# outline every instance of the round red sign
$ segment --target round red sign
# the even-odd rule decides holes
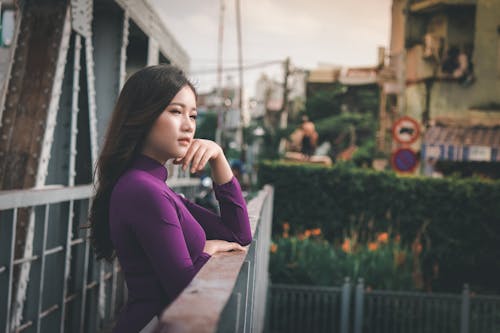
[[[395,122],[392,129],[393,135],[394,140],[402,144],[410,144],[416,141],[420,134],[420,126],[416,120],[408,116],[404,116]]]

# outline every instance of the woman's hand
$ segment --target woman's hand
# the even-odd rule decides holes
[[[174,159],[173,164],[182,164],[182,169],[186,170],[189,164],[191,163],[191,174],[201,170],[205,167],[206,163],[217,158],[222,154],[223,154],[222,149],[216,142],[210,140],[202,139],[193,139],[184,157]]]
[[[204,252],[209,254],[212,255],[217,252],[224,252],[236,250],[247,252],[247,248],[243,246],[236,242],[230,242],[223,240],[207,240],[203,251]]]

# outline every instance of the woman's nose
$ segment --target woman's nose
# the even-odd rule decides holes
[[[187,116],[183,118],[182,126],[183,130],[189,131],[193,131],[195,129],[195,125],[194,120],[193,122],[191,118],[188,114]]]

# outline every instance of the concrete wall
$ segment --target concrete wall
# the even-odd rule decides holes
[[[500,105],[500,0],[478,0],[474,11],[472,7],[446,8],[447,17],[443,18],[442,14],[436,13],[429,16],[427,31],[446,36],[446,46],[465,46],[472,41],[474,49],[472,58],[476,80],[472,85],[466,87],[455,81],[438,80],[434,82],[431,89],[430,104],[430,119],[445,115],[462,116],[466,115],[468,110],[494,103]],[[429,67],[421,57],[421,46],[417,45],[407,50],[407,80],[409,84],[404,94],[405,98],[404,113],[413,116],[417,119],[421,119],[421,113],[425,108],[426,89],[424,83],[417,80],[429,77]],[[438,22],[445,22],[444,26]]]
[[[490,102],[500,103],[500,73],[497,67],[498,58],[500,57],[498,46],[499,34],[497,30],[500,25],[500,1],[496,0],[477,0],[476,19],[475,44],[475,50],[473,58],[477,80],[474,86],[475,93],[474,104],[492,103]]]

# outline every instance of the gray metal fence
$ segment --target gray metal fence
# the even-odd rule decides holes
[[[101,321],[105,321],[110,318],[116,308],[114,300],[124,298],[116,266],[103,263],[96,263],[91,254],[87,240],[88,230],[79,227],[86,223],[92,187],[88,185],[69,188],[59,188],[32,190],[4,191],[0,193],[0,320],[4,331],[48,332],[67,331],[76,332],[97,331]],[[24,238],[16,235],[17,223],[27,223],[31,220],[34,230],[31,243],[33,256],[25,257],[15,252],[15,241],[20,242]],[[19,283],[27,284],[26,301],[20,302],[12,298],[13,294],[19,287]],[[21,309],[21,322],[13,316],[13,311]],[[27,278],[19,276],[23,264],[28,274]],[[100,299],[101,305],[96,306]]]
[[[336,332],[340,327],[340,320],[342,297],[342,288],[332,287],[321,287],[279,284],[270,284],[269,293],[269,305],[267,315],[268,326],[266,332]]]
[[[387,291],[378,290],[365,291],[362,279],[353,287],[348,278],[342,287],[325,287],[298,285],[270,284],[268,320],[267,332],[313,332],[396,333],[493,333],[500,332],[500,296],[473,295],[465,285],[462,294],[427,293],[417,292]]]
[[[0,332],[97,332],[104,329],[111,324],[126,299],[123,275],[116,260],[112,263],[95,260],[88,240],[89,230],[81,228],[87,222],[90,198],[92,194],[92,185],[70,187],[52,186],[42,189],[0,191]],[[16,252],[16,244],[25,240],[24,235],[16,235],[17,226],[21,223],[33,226],[33,238],[27,245],[32,247],[31,256],[25,257],[21,251]],[[176,189],[185,189],[186,196],[199,183],[198,179],[179,179]],[[15,291],[21,288],[21,284],[25,284],[26,296],[19,300],[14,297]]]
[[[226,332],[230,333],[239,332],[254,332],[258,333],[263,332],[264,326],[266,304],[267,300],[268,280],[269,247],[270,245],[274,192],[272,186],[266,185],[265,190],[261,190],[265,195],[261,206],[254,210],[249,206],[249,215],[254,214],[258,214],[258,223],[253,236],[253,240],[250,246],[245,260],[237,278],[233,291],[229,300],[224,308],[220,318],[217,332],[222,333]]]

